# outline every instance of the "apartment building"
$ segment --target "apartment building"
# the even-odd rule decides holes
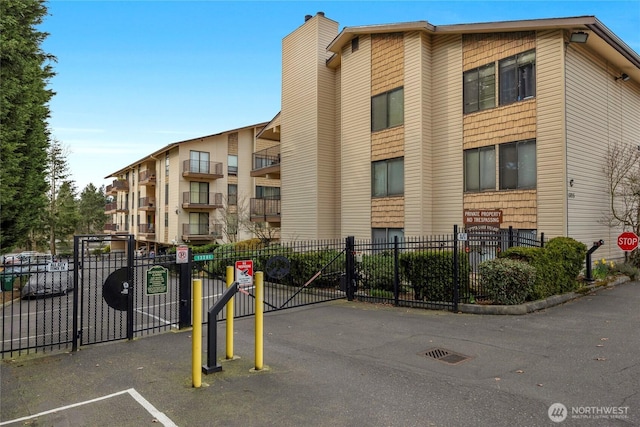
[[[273,138],[274,130],[264,130],[266,122],[208,136],[172,143],[109,175],[115,181],[105,189],[110,200],[105,209],[110,218],[104,232],[115,235],[134,234],[137,249],[144,248],[148,251],[162,251],[169,247],[185,243],[196,245],[216,242],[221,243],[255,237],[253,230],[261,230],[261,235],[277,239],[280,220],[279,142]],[[112,250],[124,250],[124,241],[112,242]]]
[[[536,20],[436,26],[424,21],[343,28],[320,12],[306,17],[302,25],[282,40],[282,111],[267,127],[280,142],[281,166],[282,239],[322,239],[354,235],[358,238],[386,238],[451,233],[454,224],[462,225],[474,215],[492,213],[499,227],[544,232],[546,237],[571,236],[588,245],[602,238],[606,243],[597,256],[617,257],[616,236],[623,230],[605,224],[611,201],[604,168],[608,150],[619,143],[640,149],[640,56],[593,16]]]

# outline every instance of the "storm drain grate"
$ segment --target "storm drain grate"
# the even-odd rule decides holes
[[[435,348],[424,351],[424,355],[442,362],[453,365],[458,364],[470,359],[471,357],[467,356],[448,350],[441,348]]]

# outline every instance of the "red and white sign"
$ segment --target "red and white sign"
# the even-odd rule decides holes
[[[236,282],[240,285],[253,285],[253,260],[241,260],[235,262],[235,278]]]
[[[624,251],[632,251],[638,247],[639,239],[635,233],[631,232],[623,232],[618,236],[617,243],[620,249]]]
[[[176,248],[176,262],[177,264],[181,264],[188,263],[188,246],[186,245],[181,245]]]

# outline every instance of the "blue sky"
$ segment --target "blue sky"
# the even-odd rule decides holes
[[[281,39],[302,24],[305,15],[323,11],[327,17],[338,22],[340,27],[426,20],[435,25],[594,15],[636,52],[640,52],[640,1],[423,1],[280,1],[54,1],[48,2],[49,15],[40,29],[51,34],[41,47],[58,58],[50,87],[58,94],[52,99],[50,125],[53,136],[69,149],[69,164],[79,192],[90,182],[97,186],[109,183],[105,176],[170,143],[267,121],[279,112],[281,81]]]

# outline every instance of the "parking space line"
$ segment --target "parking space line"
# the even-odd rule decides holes
[[[93,403],[104,400],[124,394],[129,394],[135,400],[150,414],[161,424],[167,427],[177,427],[177,425],[163,413],[158,410],[133,388],[128,389],[108,395],[86,401],[73,404],[42,412],[37,414],[32,415],[12,420],[0,422],[0,426],[12,424],[58,412]]]

